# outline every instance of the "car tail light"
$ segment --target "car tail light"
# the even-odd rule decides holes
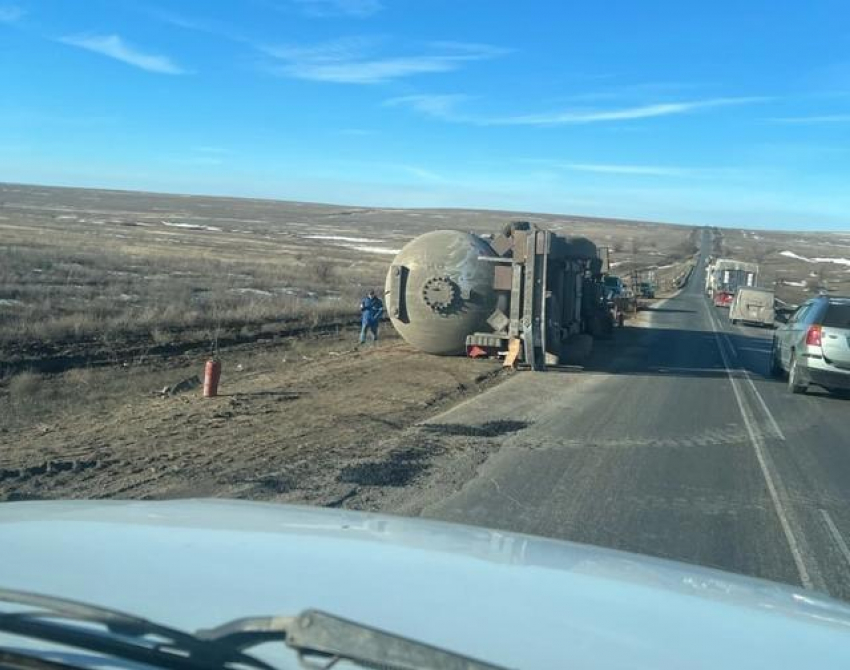
[[[806,346],[815,346],[820,347],[822,344],[821,329],[821,325],[814,325],[809,327],[806,336]]]

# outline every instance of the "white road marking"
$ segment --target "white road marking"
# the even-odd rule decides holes
[[[718,366],[713,368],[683,367],[653,367],[649,370],[661,373],[711,373],[726,372],[723,368]]]
[[[783,441],[787,440],[778,423],[754,383],[748,370],[743,370],[743,375],[747,381],[754,395],[767,418],[776,436]],[[736,358],[738,358],[737,351],[727,333],[722,328],[714,313],[709,310],[709,317],[717,323],[717,327],[712,324],[716,334],[719,331]]]
[[[703,303],[708,311],[708,318],[716,337],[717,345],[750,440],[753,447],[774,508],[779,520],[799,575],[801,583],[805,588],[813,589],[815,585],[800,547],[800,543],[794,534],[786,511],[778,492],[778,487],[782,486],[778,476],[773,475],[768,464],[768,455],[760,432],[755,428],[754,419],[735,378],[731,369],[729,357],[724,346],[725,343],[711,310],[707,308],[707,304]],[[825,586],[819,578],[819,587],[825,591]]]
[[[754,395],[759,403],[777,437],[783,441],[786,441],[786,438],[774,416],[760,393],[754,383],[749,372],[745,370],[744,375],[752,390]]]
[[[850,549],[828,512],[826,509],[820,509],[820,512],[824,519],[830,533],[848,564],[850,566]]]

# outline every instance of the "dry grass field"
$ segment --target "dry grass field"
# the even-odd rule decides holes
[[[243,340],[300,326],[342,322],[356,316],[356,302],[368,287],[380,286],[393,253],[419,233],[443,227],[492,232],[513,218],[524,218],[567,234],[585,235],[609,248],[615,272],[649,264],[665,267],[693,251],[691,228],[499,212],[351,208],[283,202],[0,185],[0,362],[34,363],[45,356],[72,351],[82,355],[97,350],[141,349],[178,343],[205,343],[236,338]]]
[[[499,366],[491,362],[430,357],[410,349],[385,325],[379,347],[355,348],[358,300],[369,287],[380,287],[395,251],[418,234],[443,227],[492,234],[513,218],[528,220],[565,234],[587,236],[610,250],[613,271],[624,274],[634,267],[658,267],[661,280],[669,284],[694,251],[693,227],[511,212],[379,209],[254,200],[38,187],[0,184],[0,437],[0,499],[59,497],[218,495],[330,502],[360,486],[353,463],[389,458],[388,477],[393,480],[399,446],[391,440],[403,429],[489,383]],[[203,400],[195,384],[215,343],[223,362],[222,397]],[[183,392],[161,393],[182,383],[189,382]],[[406,470],[424,467],[420,454]],[[468,443],[474,459],[480,444]]]

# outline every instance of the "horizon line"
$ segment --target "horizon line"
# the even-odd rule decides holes
[[[268,197],[261,197],[227,194],[199,193],[121,188],[59,184],[43,184],[0,180],[0,187],[10,186],[64,190],[77,190],[165,196],[206,198],[303,204],[330,207],[343,207],[367,210],[445,211],[498,213],[521,216],[539,216],[565,218],[575,218],[596,221],[607,221],[626,224],[659,225],[697,229],[706,228],[719,228],[746,231],[756,231],[784,233],[811,233],[844,234],[850,233],[850,224],[844,229],[765,228],[749,228],[742,226],[716,223],[710,224],[685,223],[677,221],[650,219],[613,217],[593,214],[501,209],[484,207],[402,207],[387,205],[362,205],[338,202],[325,202],[310,200],[297,200]]]

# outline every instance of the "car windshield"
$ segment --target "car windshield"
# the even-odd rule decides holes
[[[850,605],[850,5],[839,1],[479,2],[391,0],[0,0],[0,587],[78,600],[192,631],[245,617],[317,610],[497,665],[524,667],[541,645],[578,654],[605,647],[606,611],[650,625],[618,598],[672,612],[675,589],[699,591],[699,604],[721,592],[736,607],[769,591],[758,578],[794,591],[791,609],[823,596]],[[642,631],[611,621],[611,647],[643,640]],[[536,627],[568,615],[583,621],[558,639]],[[588,667],[588,659],[568,657],[538,662],[537,667]],[[762,639],[791,639],[750,621],[739,626]],[[675,628],[677,644],[724,638]],[[707,621],[699,611],[676,622]]]

